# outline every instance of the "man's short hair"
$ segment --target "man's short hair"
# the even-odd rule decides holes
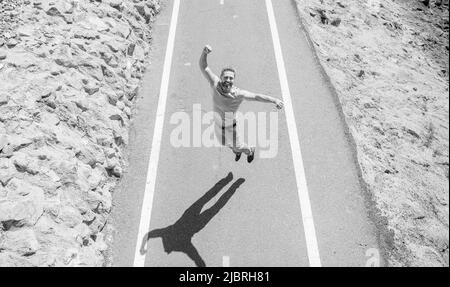
[[[230,67],[226,67],[222,69],[220,76],[222,77],[225,72],[229,71],[233,72],[234,76],[236,76],[236,72],[234,68]]]

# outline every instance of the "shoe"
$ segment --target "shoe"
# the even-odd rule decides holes
[[[236,162],[240,160],[242,153],[243,152],[238,152],[240,153],[235,153],[235,160]]]
[[[254,159],[255,152],[255,148],[253,147],[254,148],[250,148],[250,153],[247,157],[248,164],[249,163],[251,163]]]

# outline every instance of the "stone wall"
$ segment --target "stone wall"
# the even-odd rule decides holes
[[[132,107],[145,66],[151,37],[151,23],[159,9],[159,0],[0,0],[0,249],[0,266],[104,266],[104,253],[106,249],[104,230],[110,213],[112,192],[122,173],[124,165],[123,153],[128,141],[128,129]]]

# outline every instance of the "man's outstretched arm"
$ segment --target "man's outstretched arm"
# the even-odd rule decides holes
[[[245,100],[251,101],[255,101],[267,103],[271,103],[275,104],[278,109],[282,109],[284,106],[284,102],[278,99],[267,95],[249,92],[250,91],[241,90],[242,95]]]
[[[218,76],[214,74],[210,68],[208,66],[207,59],[207,55],[212,52],[211,46],[207,45],[206,45],[203,50],[199,61],[199,65],[202,72],[202,73],[205,77],[209,81],[210,85],[214,85],[220,80]]]

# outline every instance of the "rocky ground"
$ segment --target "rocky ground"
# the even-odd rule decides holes
[[[145,66],[151,35],[150,25],[159,9],[159,0],[0,0],[0,266],[104,266],[104,253],[107,248],[105,237],[111,205],[112,192],[122,173],[124,165],[124,149],[128,140],[128,128],[132,107]]]
[[[368,193],[377,213],[374,217],[383,235],[383,242],[390,266],[449,266],[449,147],[449,63],[449,27],[448,0],[391,0],[387,1],[373,0],[296,0],[302,24],[306,29],[323,67],[334,86],[357,151],[357,157]]]

